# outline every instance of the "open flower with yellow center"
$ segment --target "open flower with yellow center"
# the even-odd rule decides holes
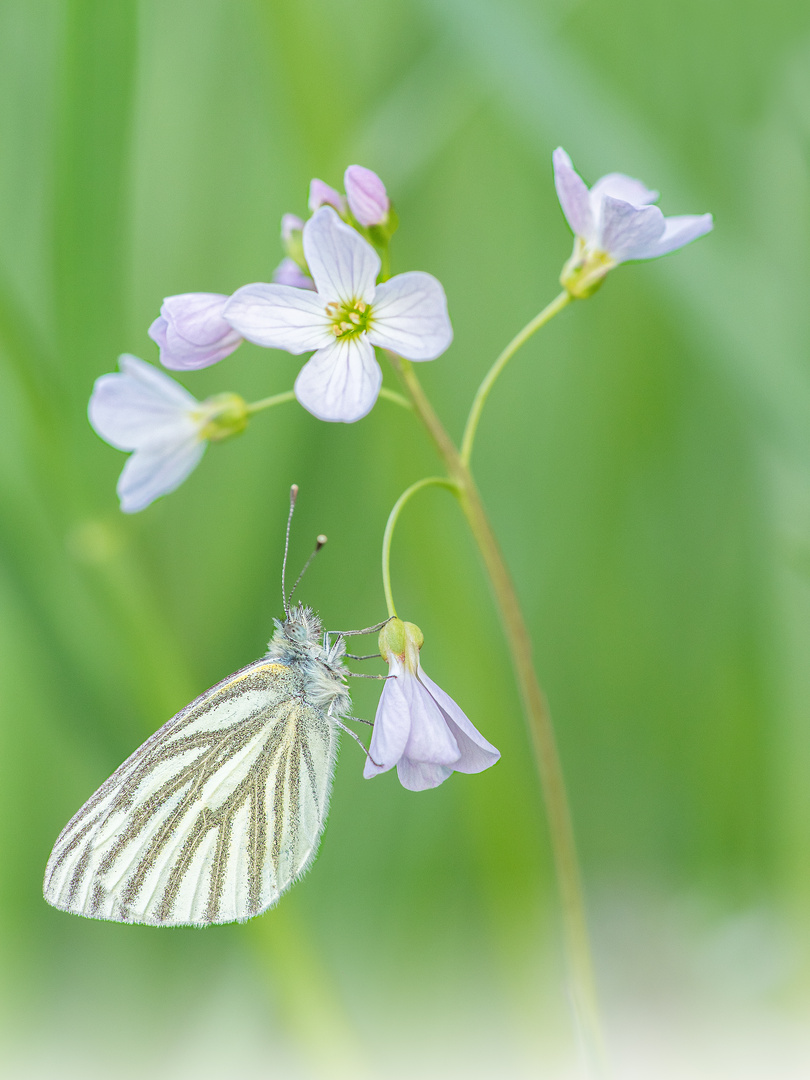
[[[248,419],[248,410],[243,398],[231,393],[221,394],[200,402],[174,380],[160,370],[132,355],[119,357],[120,372],[105,374],[96,380],[88,409],[90,423],[102,438],[116,448],[132,452],[123,469],[117,487],[122,511],[130,513],[142,510],[158,497],[176,489],[198,464],[209,441],[219,441],[245,429]]]
[[[223,315],[239,335],[256,344],[297,354],[315,350],[294,383],[298,401],[320,420],[354,422],[371,411],[380,389],[383,375],[374,355],[374,346],[388,348],[412,361],[432,361],[447,349],[453,339],[444,290],[437,279],[425,272],[406,272],[377,285],[382,262],[376,251],[358,232],[342,222],[333,208],[323,205],[303,226],[303,250],[316,291],[279,284],[252,283],[234,292]]]

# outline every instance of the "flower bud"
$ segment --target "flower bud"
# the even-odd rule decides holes
[[[164,367],[176,370],[194,370],[209,366],[231,354],[244,340],[221,315],[229,297],[220,294],[192,293],[167,297],[162,304],[159,317],[150,326],[148,333],[160,348],[160,360]]]
[[[292,260],[299,267],[302,272],[306,273],[308,269],[303,249],[303,230],[304,222],[296,215],[287,213],[283,215],[281,225],[281,239],[284,252],[288,260]],[[281,281],[279,283],[288,284],[293,282]]]
[[[249,417],[248,406],[241,396],[230,392],[226,392],[207,399],[201,403],[201,438],[214,442],[222,440],[232,435],[238,434],[245,430]]]
[[[321,180],[314,178],[310,185],[308,207],[313,213],[322,206],[327,205],[333,206],[342,217],[346,214],[347,207],[345,198],[338,192]]]
[[[388,218],[390,203],[384,184],[378,176],[371,170],[359,165],[352,165],[347,168],[344,177],[344,182],[349,208],[359,224],[365,227],[384,225]]]
[[[289,257],[285,257],[273,272],[272,279],[274,283],[312,290],[316,289],[311,277],[303,272],[297,262]]]

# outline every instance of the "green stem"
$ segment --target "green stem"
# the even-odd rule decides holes
[[[394,529],[401,511],[410,498],[420,490],[428,486],[441,486],[458,493],[456,485],[444,477],[428,477],[416,482],[405,490],[394,505],[389,515],[384,534],[382,548],[382,574],[388,615],[394,618],[397,614],[393,599],[390,575],[390,553]]]
[[[247,410],[249,414],[255,413],[274,406],[295,400],[295,392],[291,390],[282,393],[276,394],[247,405]]]
[[[469,464],[474,440],[482,411],[493,385],[511,358],[531,336],[567,305],[573,299],[567,291],[563,291],[517,334],[497,358],[479,387],[471,407],[461,442],[460,455],[462,461],[465,465]]]
[[[467,463],[460,454],[426,396],[410,362],[394,354],[388,354],[412,401],[415,410],[430,434],[448,470],[448,475],[480,551],[501,616],[529,728],[545,803],[560,899],[564,937],[575,1016],[590,1060],[596,1075],[605,1075],[607,1070],[589,940],[583,891],[572,821],[563,774],[548,706],[534,670],[531,641],[515,589]]]
[[[291,390],[268,397],[247,405],[247,410],[250,415],[271,407],[296,400],[295,392]],[[379,391],[379,396],[411,411],[412,406],[410,401],[402,395],[383,386]]]

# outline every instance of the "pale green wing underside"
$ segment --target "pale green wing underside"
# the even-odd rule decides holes
[[[49,903],[65,911],[103,919],[159,925],[204,924],[243,920],[264,911],[305,871],[315,855],[325,821],[336,752],[336,729],[322,711],[305,702],[300,676],[284,664],[262,659],[223,681],[182,710],[131,755],[78,812],[58,837],[46,869],[44,894]]]

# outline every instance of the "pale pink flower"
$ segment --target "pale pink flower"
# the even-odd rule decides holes
[[[306,289],[314,291],[315,286],[311,277],[304,273],[294,259],[286,256],[273,272],[272,279],[273,283]]]
[[[383,224],[388,218],[390,203],[385,187],[379,176],[371,170],[359,165],[351,165],[345,170],[344,183],[349,209],[359,224],[365,227],[370,227]]]
[[[329,421],[355,422],[371,410],[379,392],[383,375],[374,355],[374,346],[388,348],[413,361],[428,361],[440,356],[451,343],[452,333],[444,291],[437,279],[425,272],[408,272],[377,285],[381,262],[375,250],[358,232],[342,222],[331,207],[321,207],[303,227],[303,249],[317,292],[276,284],[255,283],[236,290],[225,309],[226,320],[245,338],[264,347],[283,349],[295,354],[316,350],[297,377],[294,390],[300,403],[317,417]]]
[[[313,213],[323,206],[331,206],[343,216],[346,212],[347,206],[345,198],[333,188],[318,178],[311,180],[308,203],[309,209]]]
[[[590,295],[610,269],[625,261],[658,257],[683,246],[710,231],[713,226],[712,214],[665,217],[657,206],[652,205],[658,198],[658,192],[648,189],[642,182],[620,173],[611,173],[599,179],[590,190],[574,169],[567,153],[558,147],[553,154],[555,185],[562,209],[575,237],[574,251],[563,272],[562,283],[576,296]]]
[[[219,361],[232,353],[244,340],[221,316],[228,297],[222,294],[192,293],[164,298],[159,317],[150,326],[148,334],[160,347],[160,361],[165,367],[176,370],[190,370],[203,368]]]
[[[130,513],[142,510],[158,497],[176,489],[194,469],[202,457],[209,439],[219,439],[242,430],[248,421],[245,402],[235,394],[224,394],[201,403],[173,379],[155,367],[130,354],[119,357],[120,373],[105,374],[96,380],[88,408],[89,422],[102,438],[116,448],[132,452],[123,469],[117,487],[122,511]]]
[[[399,779],[404,787],[416,791],[436,787],[449,777],[452,772],[478,773],[492,766],[500,757],[500,752],[481,735],[454,700],[428,677],[421,667],[419,653],[423,639],[421,631],[413,624],[392,618],[380,634],[380,651],[389,666],[389,677],[385,683],[377,711],[364,776],[369,779],[396,766]]]

